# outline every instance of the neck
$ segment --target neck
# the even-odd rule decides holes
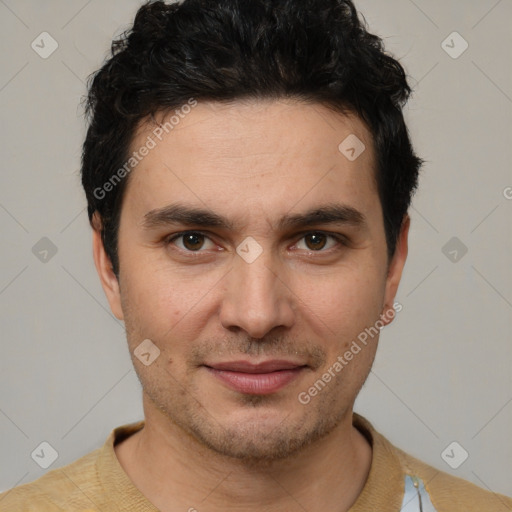
[[[348,412],[333,432],[288,459],[269,462],[247,462],[220,455],[201,444],[193,437],[174,424],[159,411],[145,404],[146,423],[143,429],[115,447],[116,454],[122,467],[139,490],[162,512],[177,510],[201,511],[206,509],[211,512],[235,510],[244,512],[265,510],[270,512],[297,509],[304,509],[312,512],[330,510],[341,512],[348,511],[364,487],[371,466],[371,447],[363,436],[352,424],[352,409]]]

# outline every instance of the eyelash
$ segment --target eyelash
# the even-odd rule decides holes
[[[340,246],[348,246],[348,241],[343,235],[331,233],[323,231],[309,231],[300,234],[301,236],[300,240],[304,239],[307,235],[318,234],[333,238],[339,245],[339,246],[324,250],[307,250],[308,253],[328,254],[332,252],[340,249]],[[169,236],[164,239],[165,246],[171,245],[176,240],[190,234],[201,235],[213,242],[206,232],[199,231],[186,231],[178,233]],[[191,257],[195,257],[207,251],[201,250],[193,251],[177,248],[177,250],[185,253]]]

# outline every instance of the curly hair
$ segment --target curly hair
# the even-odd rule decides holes
[[[120,171],[130,158],[130,146],[139,123],[158,113],[164,113],[195,100],[226,102],[241,99],[275,99],[290,98],[321,104],[341,113],[356,113],[371,130],[376,158],[376,181],[382,208],[389,257],[393,255],[401,226],[416,188],[421,161],[413,151],[402,110],[411,92],[404,70],[400,63],[385,52],[381,39],[367,31],[352,2],[348,0],[185,0],[167,5],[162,1],[150,1],[139,8],[132,28],[113,41],[109,58],[90,79],[86,107],[89,124],[82,152],[82,183],[87,197],[89,219],[92,225],[95,212],[101,221],[101,237],[116,276],[119,271],[117,239],[123,195],[130,173]],[[118,184],[103,188],[117,174]]]

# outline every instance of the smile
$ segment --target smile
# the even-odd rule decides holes
[[[298,377],[308,366],[288,361],[283,361],[273,360],[257,364],[244,361],[223,362],[205,366],[208,371],[230,388],[240,393],[258,395],[264,395],[274,393],[283,388]]]

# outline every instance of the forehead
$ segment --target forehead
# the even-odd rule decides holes
[[[304,208],[313,206],[319,201],[324,203],[344,201],[368,209],[378,196],[375,180],[373,145],[370,132],[357,116],[340,114],[318,104],[310,104],[289,100],[250,100],[224,104],[213,102],[200,102],[191,108],[177,109],[171,112],[162,113],[140,124],[130,150],[137,152],[151,140],[151,148],[131,173],[126,191],[126,202],[134,201],[140,210],[162,207],[175,201],[204,206],[226,212],[238,206],[237,214],[261,211],[272,212],[289,211],[300,203]]]

